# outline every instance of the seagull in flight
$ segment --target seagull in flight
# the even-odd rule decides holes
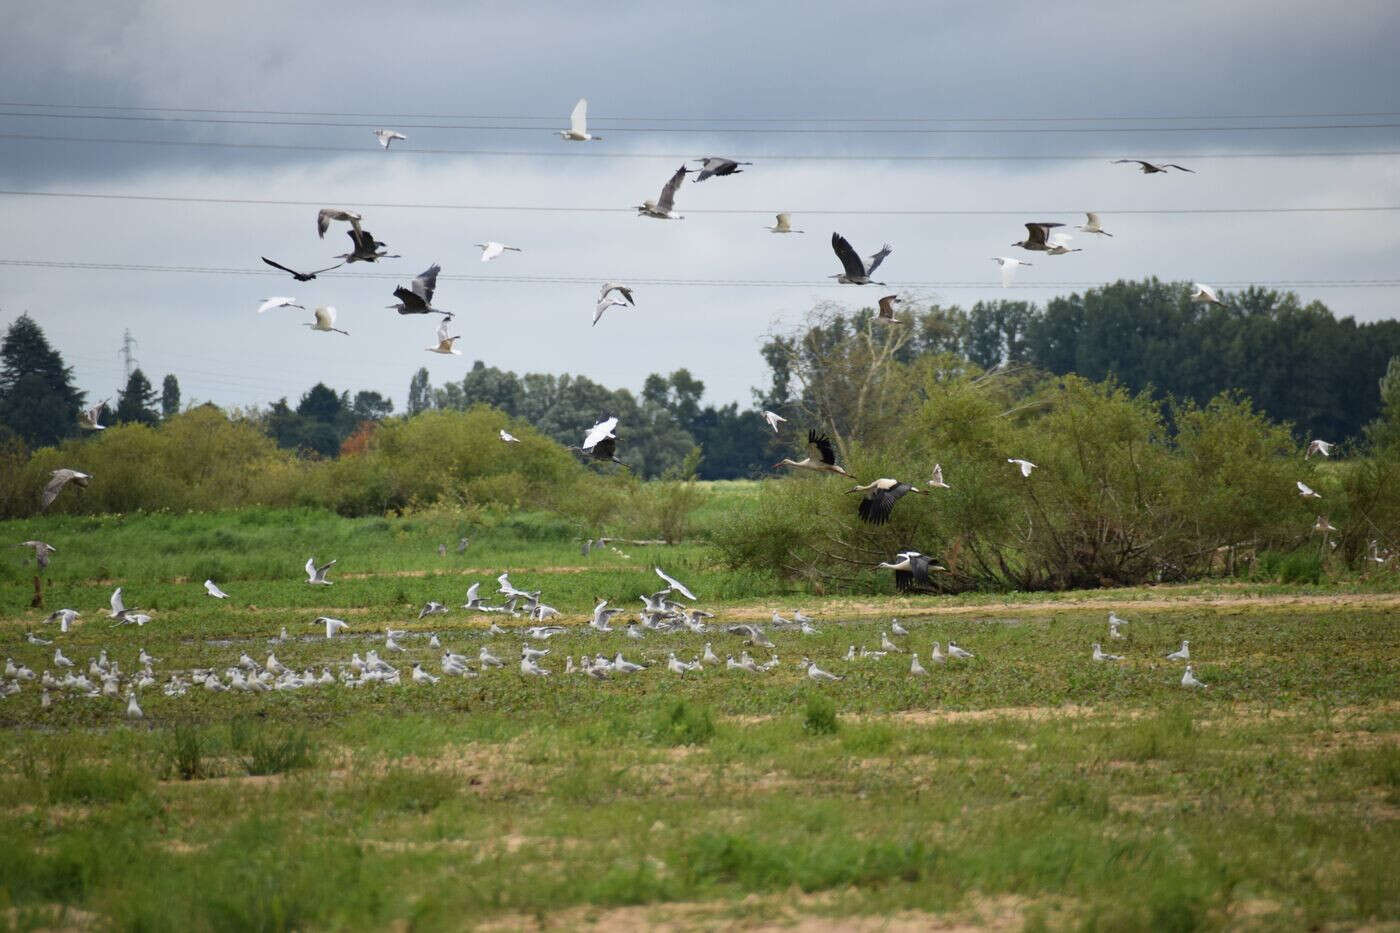
[[[257,310],[257,314],[262,314],[270,310],[285,308],[294,308],[302,310],[306,310],[305,306],[296,303],[293,298],[280,296],[266,298]]]
[[[1101,222],[1098,214],[1094,212],[1086,212],[1086,223],[1077,227],[1082,232],[1102,235],[1112,237],[1113,235],[1102,229]]]
[[[683,215],[679,215],[674,211],[673,202],[678,189],[689,169],[683,164],[671,177],[661,190],[656,201],[646,200],[640,205],[636,206],[639,215],[655,219],[670,220],[684,219]]]
[[[1301,481],[1297,481],[1296,485],[1302,498],[1321,498],[1321,495],[1306,484]]]
[[[337,633],[348,629],[348,625],[345,621],[335,618],[322,616],[315,619],[312,624],[320,624],[324,625],[325,635],[327,639],[333,638]]]
[[[787,419],[769,410],[764,410],[761,415],[775,433],[779,432],[778,424],[787,422]]]
[[[462,355],[461,351],[454,347],[455,341],[461,339],[461,335],[452,336],[447,328],[450,317],[443,319],[436,332],[437,344],[425,349],[429,352],[447,355]]]
[[[601,287],[599,293],[599,301],[607,299],[612,292],[616,291],[625,301],[629,305],[634,305],[633,290],[628,286],[611,282],[605,282]]]
[[[44,621],[46,624],[56,622],[60,623],[60,631],[67,634],[70,626],[82,615],[75,610],[68,608],[61,608],[50,614]]]
[[[386,307],[397,311],[400,315],[436,313],[446,315],[449,320],[451,313],[431,307],[435,290],[437,277],[441,270],[440,264],[434,264],[413,279],[408,288],[397,286],[392,294],[399,299],[398,303]]]
[[[209,578],[204,581],[204,587],[208,595],[217,599],[228,599],[229,595],[223,591]]]
[[[1332,448],[1335,444],[1318,439],[1314,439],[1308,445],[1305,452],[1305,460],[1315,453],[1330,458]]]
[[[603,137],[589,134],[586,127],[588,102],[586,98],[580,98],[573,109],[570,116],[570,130],[558,131],[558,135],[563,139],[570,141],[600,141]]]
[[[1000,265],[1001,273],[1002,287],[1005,288],[1011,284],[1016,268],[1022,266],[1031,266],[1034,264],[1010,257],[992,257],[992,260]]]
[[[1200,283],[1194,283],[1195,290],[1190,297],[1190,301],[1197,303],[1213,304],[1224,307],[1224,302],[1220,300],[1215,291],[1211,286]]]
[[[337,315],[336,309],[332,306],[318,306],[313,312],[314,322],[302,324],[315,331],[322,332],[334,332],[349,336],[348,332],[334,326]]]
[[[679,593],[688,599],[695,601],[697,598],[684,584],[667,574],[659,566],[654,568],[656,574],[668,584],[669,588]]]
[[[318,212],[317,223],[318,236],[323,239],[332,221],[349,222],[355,234],[359,234],[361,230],[360,223],[362,216],[357,213],[341,209],[331,208],[323,208]]]
[[[1142,174],[1166,173],[1170,169],[1191,173],[1195,171],[1173,163],[1164,163],[1160,164],[1138,159],[1125,158],[1125,159],[1114,160],[1113,164],[1138,164]]]
[[[396,140],[407,140],[406,136],[396,131],[387,129],[376,129],[373,132],[379,143],[385,150],[389,149],[392,142]]]
[[[27,540],[17,546],[33,548],[35,555],[37,565],[40,571],[48,567],[50,554],[56,553],[56,548],[42,541],[36,540]]]
[[[1007,462],[1017,465],[1023,477],[1026,478],[1030,477],[1032,471],[1037,465],[1025,459],[1013,458],[1008,458]]]
[[[309,272],[302,272],[285,266],[264,256],[260,257],[264,263],[272,267],[288,273],[298,282],[308,282],[316,279],[318,275],[341,267],[343,263]]]
[[[506,251],[524,252],[519,248],[506,245],[493,241],[487,241],[489,242],[474,244],[483,251],[480,258],[480,262],[489,262],[501,256]]]
[[[870,278],[893,250],[887,243],[867,261],[862,261],[847,239],[834,231],[831,240],[832,247],[843,267],[843,272],[829,277],[837,279],[838,283],[861,285],[870,284],[887,285],[882,282],[875,282]]]
[[[105,430],[105,426],[100,423],[101,416],[110,399],[105,399],[101,402],[85,410],[80,413],[80,427],[89,430]]]
[[[791,217],[789,213],[784,212],[776,214],[776,221],[773,226],[764,228],[772,233],[783,234],[795,233],[796,234],[802,234],[806,231],[792,229],[791,224]]]
[[[71,483],[80,488],[86,488],[91,480],[91,475],[67,468],[62,468],[51,471],[51,478],[44,488],[42,499],[41,510],[50,506],[64,488]]]
[[[950,489],[950,485],[945,482],[942,469],[941,464],[937,463],[934,466],[931,479],[927,481],[927,485],[933,488]]]
[[[317,567],[314,556],[308,558],[304,569],[308,576],[307,584],[316,585],[332,585],[332,581],[326,580],[326,575],[329,570],[337,561],[333,560]]]
[[[606,311],[612,308],[617,307],[625,308],[631,306],[627,303],[613,298],[602,298],[596,303],[591,326],[595,326]]]

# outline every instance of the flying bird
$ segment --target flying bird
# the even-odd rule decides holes
[[[1166,173],[1170,168],[1185,172],[1192,173],[1195,171],[1173,163],[1155,164],[1142,159],[1124,159],[1114,160],[1113,164],[1139,164],[1142,174]]]
[[[1031,251],[1049,252],[1052,248],[1048,241],[1049,233],[1051,229],[1063,226],[1063,224],[1055,222],[1027,222],[1025,226],[1028,232],[1026,239],[1010,244]]]
[[[769,410],[764,410],[761,415],[775,433],[779,432],[778,424],[787,422],[787,419]]]
[[[614,462],[626,467],[626,464],[615,456],[617,440],[614,432],[619,420],[614,415],[601,418],[587,433],[581,447],[569,447],[570,450],[582,453],[591,459]]]
[[[301,272],[285,266],[266,257],[260,257],[262,261],[272,267],[288,273],[298,282],[308,282],[316,279],[318,275],[341,267],[343,263],[310,272]]]
[[[835,451],[828,435],[818,435],[815,430],[809,429],[808,442],[809,448],[815,448],[817,455],[816,460],[810,455],[799,462],[786,457],[774,465],[775,470],[784,466],[821,472],[828,472],[850,477],[849,473],[835,462]]]
[[[598,141],[604,137],[591,135],[587,132],[586,123],[588,100],[581,97],[573,109],[570,116],[570,129],[565,131],[557,131],[561,138],[570,141]]]
[[[382,129],[376,129],[373,132],[379,143],[385,150],[389,149],[391,143],[395,140],[407,140],[406,136],[394,130]]]
[[[313,313],[315,319],[314,323],[303,324],[314,331],[327,332],[335,332],[348,335],[347,331],[334,327],[337,313],[333,306],[320,306],[315,309]]]
[[[1008,458],[1008,462],[1017,465],[1023,477],[1028,478],[1037,465],[1027,460],[1015,458]]]
[[[1049,244],[1046,250],[1047,255],[1063,255],[1071,252],[1082,251],[1082,248],[1072,248],[1067,245],[1072,238],[1070,235],[1058,232],[1049,236]]]
[[[1319,439],[1314,439],[1308,445],[1305,452],[1305,460],[1315,453],[1329,458],[1334,444],[1330,442],[1323,441]]]
[[[32,548],[35,552],[36,561],[37,565],[40,570],[47,568],[49,561],[49,556],[56,552],[56,548],[44,542],[37,540],[27,540],[17,546]]]
[[[1296,481],[1296,485],[1302,498],[1320,498],[1322,496],[1306,484],[1301,481]]]
[[[860,519],[872,524],[884,524],[888,522],[894,505],[908,493],[927,494],[916,486],[901,482],[893,478],[879,478],[866,485],[856,485],[847,493],[866,492],[857,509]]]
[[[893,249],[887,244],[883,245],[881,250],[869,257],[868,263],[861,260],[849,242],[838,233],[833,232],[831,242],[832,247],[843,267],[843,273],[830,276],[837,279],[838,283],[861,285],[870,284],[887,285],[882,282],[875,282],[870,278]]]
[[[506,245],[493,241],[489,241],[485,243],[474,244],[483,251],[480,258],[480,262],[488,262],[493,260],[500,256],[506,251],[523,252],[520,248]]]
[[[317,224],[318,236],[323,239],[332,221],[341,221],[350,223],[354,232],[358,234],[361,230],[360,223],[363,217],[359,214],[341,209],[325,208],[318,212]]]
[[[992,260],[1000,265],[1001,273],[1002,287],[1005,288],[1010,286],[1016,268],[1022,266],[1032,266],[1032,263],[1009,257],[993,257]]]
[[[693,182],[698,183],[714,176],[726,176],[743,172],[739,166],[751,165],[751,162],[739,162],[722,157],[711,156],[697,161],[702,162],[702,166]]]
[[[1194,283],[1195,290],[1190,297],[1190,301],[1198,303],[1213,304],[1224,307],[1224,303],[1219,299],[1216,292],[1211,286],[1200,283]]]
[[[599,302],[608,298],[611,292],[615,291],[619,293],[628,305],[634,305],[633,292],[631,288],[627,286],[610,282],[606,282],[601,286],[599,294]]]
[[[309,558],[304,567],[308,577],[307,583],[313,585],[332,585],[332,581],[326,580],[326,575],[329,570],[337,561],[333,560],[317,567],[314,556]]]
[[[617,307],[625,308],[631,306],[629,303],[612,298],[605,297],[598,300],[593,314],[591,326],[595,326],[606,311],[612,308]]]
[[[461,339],[461,335],[451,336],[448,329],[449,318],[445,318],[436,330],[437,345],[425,349],[429,352],[447,355],[462,355],[460,350],[455,349],[453,345],[457,340]]]
[[[257,313],[262,314],[270,310],[285,308],[295,308],[306,311],[305,306],[296,303],[293,298],[280,296],[265,298],[263,302],[259,307]]]
[[[666,582],[671,589],[693,601],[697,598],[686,586],[664,572],[659,566],[654,568],[657,575]]]
[[[895,316],[894,304],[898,303],[902,300],[894,295],[888,295],[879,299],[876,320],[886,323],[896,323],[898,322]]]
[[[434,264],[413,279],[408,288],[397,286],[392,294],[400,301],[387,307],[398,311],[399,315],[437,313],[447,315],[450,319],[451,313],[432,307],[432,299],[434,295],[437,277],[441,269],[440,265]]]
[[[397,254],[388,254],[384,242],[376,240],[368,230],[357,228],[346,232],[352,240],[353,251],[333,257],[343,259],[346,263],[363,262],[375,262],[382,258],[402,258]]]
[[[332,638],[338,633],[348,629],[348,624],[342,620],[330,617],[326,617],[322,616],[315,619],[312,624],[323,624],[325,629],[325,637],[328,639]]]
[[[806,232],[802,230],[795,230],[791,228],[791,218],[789,213],[784,212],[776,214],[776,221],[773,226],[764,228],[772,233],[785,234],[792,233],[801,234]]]
[[[50,506],[64,488],[70,483],[80,488],[87,488],[92,477],[88,474],[65,468],[51,471],[51,479],[46,485],[43,493],[41,509],[45,509]]]
[[[105,430],[105,426],[100,423],[100,419],[109,399],[105,399],[98,404],[80,412],[80,427],[87,430]]]
[[[1341,530],[1331,524],[1327,516],[1319,515],[1312,531],[1326,534]]]
[[[683,215],[676,214],[673,208],[674,197],[679,186],[689,170],[683,164],[671,177],[663,187],[657,201],[647,200],[637,206],[638,216],[645,216],[650,218],[667,220],[674,219],[684,219]]]
[[[1086,212],[1086,223],[1077,227],[1082,232],[1102,235],[1112,237],[1113,235],[1102,229],[1101,222],[1098,214],[1094,212]]]
[[[926,483],[929,487],[947,489],[951,488],[944,480],[941,464],[936,463],[932,472],[932,478]]]

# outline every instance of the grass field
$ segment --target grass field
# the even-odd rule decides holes
[[[321,513],[256,511],[219,515],[162,515],[0,524],[12,541],[38,534],[59,548],[47,577],[46,610],[69,605],[85,615],[67,636],[42,625],[19,549],[0,568],[0,636],[6,655],[41,672],[54,649],[25,643],[25,631],[41,632],[81,665],[104,648],[130,672],[142,647],[158,658],[156,673],[232,665],[242,652],[320,671],[382,645],[385,625],[409,630],[401,657],[439,672],[427,633],[465,655],[484,645],[511,662],[523,638],[486,635],[484,617],[456,610],[472,580],[490,592],[501,569],[579,624],[598,595],[628,606],[658,587],[653,560],[684,581],[725,621],[802,608],[818,614],[820,634],[773,633],[782,665],[763,675],[714,668],[680,678],[664,670],[668,650],[690,658],[709,640],[721,657],[744,647],[735,635],[600,636],[584,628],[548,641],[550,679],[523,679],[512,664],[474,679],[348,689],[339,685],[254,695],[142,691],[143,720],[126,722],[123,701],[65,695],[43,710],[35,684],[0,702],[0,918],[10,926],[186,930],[519,927],[851,926],[1142,929],[1370,927],[1400,923],[1400,633],[1394,620],[1400,601],[1375,580],[1342,588],[1218,585],[1030,596],[811,598],[768,578],[726,572],[701,544],[581,553],[569,527],[536,515],[465,525],[448,515],[350,521]],[[875,647],[894,614],[913,631],[899,642],[926,658],[931,641],[955,641],[978,656],[911,679],[907,653],[846,663],[847,645]],[[562,674],[564,655],[620,651],[654,669],[605,682]],[[1130,619],[1122,664],[1093,664],[1089,644],[1104,638],[1109,607]],[[118,583],[130,604],[154,610],[146,628],[110,628],[100,611]],[[1180,666],[1161,657],[1187,638],[1205,692],[1183,690]],[[308,555],[338,559],[331,588],[307,587],[299,570]],[[804,678],[796,662],[805,653],[846,679],[820,686]],[[350,621],[349,635],[328,642],[310,621],[324,612]],[[416,609],[433,597],[455,610],[417,622]],[[225,603],[203,595],[207,575],[233,596]],[[473,537],[466,555],[452,552],[461,533]],[[732,507],[727,490],[708,509]],[[284,625],[293,639],[268,645]]]

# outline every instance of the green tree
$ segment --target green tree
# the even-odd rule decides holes
[[[43,332],[26,313],[20,316],[10,327],[0,345],[0,421],[32,447],[52,445],[75,432],[84,394],[72,386],[72,370],[64,366],[61,356],[50,347]]]
[[[1365,430],[1366,437],[1377,451],[1393,454],[1400,452],[1400,355],[1390,359],[1383,377],[1379,380],[1380,410],[1378,417],[1366,425]]]
[[[180,412],[181,393],[178,380],[174,374],[167,374],[163,380],[160,400],[162,417],[168,419]]]
[[[393,404],[392,399],[386,398],[376,391],[357,391],[351,409],[357,421],[379,421],[393,413]]]
[[[433,403],[433,394],[428,371],[425,366],[416,371],[410,382],[407,401],[407,414],[411,416],[430,409]]]
[[[129,376],[126,386],[119,394],[115,417],[119,423],[131,423],[154,424],[160,420],[155,405],[158,397],[150,382],[141,369],[137,368]]]

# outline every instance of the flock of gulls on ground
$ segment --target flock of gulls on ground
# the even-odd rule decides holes
[[[438,633],[386,628],[384,635],[354,633],[346,620],[320,615],[309,623],[329,642],[352,639],[373,642],[377,647],[352,651],[350,658],[297,671],[276,658],[276,646],[294,641],[315,642],[322,636],[291,636],[283,626],[262,661],[245,651],[223,668],[168,669],[157,676],[158,659],[140,648],[130,673],[104,648],[83,667],[54,646],[52,666],[36,676],[32,669],[8,656],[0,680],[0,700],[22,692],[25,684],[38,680],[42,710],[67,697],[125,699],[127,718],[144,718],[139,691],[159,686],[165,697],[181,697],[194,688],[213,693],[257,693],[331,687],[399,686],[406,676],[415,685],[431,686],[446,678],[475,678],[507,666],[508,652],[493,653],[492,639],[520,638],[518,668],[521,678],[542,678],[560,674],[604,681],[663,668],[672,676],[684,677],[713,668],[762,675],[782,664],[768,632],[806,636],[821,634],[812,617],[799,610],[786,617],[774,610],[767,630],[755,623],[712,624],[715,614],[678,601],[698,599],[686,585],[655,566],[664,588],[639,596],[644,608],[626,626],[612,622],[627,611],[600,598],[586,627],[554,624],[561,611],[540,601],[540,591],[524,591],[511,584],[507,571],[496,578],[501,602],[491,606],[480,594],[481,583],[471,584],[461,609],[476,615],[526,617],[533,625],[504,628],[492,619],[486,628],[454,631],[455,639],[482,638],[476,652],[459,653],[444,646]],[[927,677],[929,672],[911,646],[914,634],[894,618],[873,650],[851,644],[842,660],[849,665],[908,653],[910,677]],[[633,662],[621,650],[565,657],[562,668],[550,664],[548,640],[567,633],[603,636],[617,633],[635,645]],[[742,639],[737,659],[731,650],[722,661],[710,641],[689,661],[668,649],[664,660],[643,646],[669,634],[722,635]],[[144,626],[153,616],[126,605],[121,586],[110,595],[110,626]],[[976,655],[950,640],[945,648],[934,640],[927,658],[935,666],[976,660]],[[1180,683],[1185,688],[1206,688],[1193,674],[1188,640],[1164,658],[1187,662]],[[313,556],[304,567],[308,586],[333,586],[328,576],[336,560],[318,564]],[[799,663],[807,678],[820,684],[845,680],[804,655]],[[44,619],[65,636],[82,616],[77,610],[63,607]],[[445,603],[430,601],[418,612],[418,621],[451,612]],[[1096,641],[1090,656],[1095,663],[1122,662],[1125,657],[1104,652]],[[1108,637],[1122,640],[1125,621],[1110,612]],[[223,601],[231,597],[213,581],[207,579],[202,586],[209,597]],[[45,566],[55,549],[39,542],[28,542]],[[55,642],[31,631],[25,634],[27,644],[48,648]],[[758,662],[748,649],[768,649],[770,658]],[[428,670],[435,661],[439,674]]]
[[[339,674],[289,671],[271,653],[263,665],[245,656],[222,676],[211,670],[173,674],[164,691],[180,694],[194,682],[212,691],[290,689],[328,683],[397,683],[401,672],[373,651],[344,663]],[[336,265],[303,272],[263,256],[263,261],[304,284],[345,264],[398,257],[364,227],[361,213],[328,207],[317,212],[317,234],[323,238],[333,223],[348,223],[352,247]],[[707,613],[679,606],[668,597],[674,592],[693,600],[692,593],[658,569],[668,588],[645,599],[645,612],[624,633],[639,640],[648,631],[707,631]],[[861,520],[878,525],[887,523],[897,502],[907,495],[951,488],[937,462],[924,486],[888,477],[853,486],[848,493],[863,493],[856,512]],[[434,263],[406,286],[395,287],[393,309],[401,315],[439,314],[442,319],[429,352],[459,355],[450,326],[455,314],[432,305],[440,266]],[[46,705],[56,688],[94,696],[115,695],[123,683],[117,662],[93,658],[86,674],[72,672],[73,664],[56,648],[53,663],[66,672],[59,679],[46,670],[42,677]],[[747,163],[711,155],[695,170],[683,164],[670,176],[657,198],[637,205],[638,216],[664,220],[684,219],[675,210],[675,197],[687,174],[695,174],[695,182],[738,174]],[[892,251],[888,243],[864,260],[841,234],[832,232],[831,244],[843,271],[830,276],[845,285],[885,284],[872,278]],[[907,549],[877,566],[892,570],[900,592],[933,589],[932,572],[945,570],[933,557]],[[618,457],[618,418],[605,413],[586,431],[580,445],[567,448],[590,461],[628,465]],[[478,612],[527,613],[538,623],[559,613],[537,601],[539,594],[514,590],[504,573],[500,579],[505,605],[486,607],[472,586],[465,609]],[[852,477],[840,464],[828,435],[807,431],[808,456],[801,460],[785,458],[773,466]],[[1028,222],[1026,238],[1011,245],[1053,256],[1076,252],[1057,222]],[[563,673],[577,672],[599,679],[646,669],[618,656],[568,659]],[[601,286],[591,321],[595,326],[608,309],[636,307],[632,287],[608,281]],[[94,477],[77,469],[55,469],[41,496],[46,509],[68,485],[86,488]],[[586,130],[587,100],[580,100],[571,114],[570,129],[558,132],[565,141],[588,142],[602,139]],[[126,680],[130,712],[140,715],[135,690],[154,683],[152,660],[142,652],[138,674]],[[687,662],[670,655],[665,664],[676,675],[721,663],[707,643],[704,655]],[[445,651],[440,659],[443,676],[478,676],[468,657]],[[123,606],[120,587],[112,596],[110,617],[120,624],[144,624],[151,617]],[[524,676],[549,676],[539,662],[549,651],[524,644],[519,667]],[[744,651],[723,661],[727,668],[761,672],[777,665],[777,656],[761,664]],[[335,307],[319,306],[306,326],[318,332],[338,332]],[[15,692],[33,672],[8,660],[0,696]],[[745,636],[749,645],[773,647],[759,626],[737,624],[726,631]],[[1137,164],[1145,175],[1191,170],[1177,165],[1122,158],[1115,162]],[[972,656],[950,642],[946,654],[936,641],[928,657],[935,665]],[[600,602],[589,625],[598,632],[610,632],[608,620],[620,611]],[[477,244],[484,263],[520,248],[492,241]],[[879,298],[876,321],[895,326],[895,294]],[[774,612],[773,627],[812,631],[811,620],[799,614],[790,622]],[[82,427],[100,431],[105,400],[82,414]],[[320,566],[307,561],[308,584],[329,585],[326,574],[335,561]],[[1111,237],[1097,213],[1087,212],[1081,232]],[[880,651],[848,651],[846,661],[899,650],[884,632]],[[525,631],[531,639],[545,640],[566,630],[560,626],[538,625]],[[1191,301],[1222,305],[1213,288],[1197,283]],[[28,541],[42,571],[55,549],[40,541]],[[270,297],[257,309],[306,308],[289,297]],[[802,234],[782,212],[768,230],[776,234]],[[1037,466],[1027,459],[1012,457],[1006,460],[1028,482]],[[1016,266],[1030,264],[1010,257],[996,257],[1006,286]],[[66,632],[79,613],[64,608],[48,617]],[[803,657],[807,676],[817,681],[840,680]],[[373,133],[386,150],[405,135],[382,128]],[[1304,455],[1330,456],[1333,444],[1313,439]],[[345,629],[344,621],[320,617],[328,639]],[[438,678],[414,661],[412,680],[430,684]],[[503,665],[483,647],[476,658],[482,670]],[[788,419],[769,410],[761,415],[776,434]],[[1339,530],[1320,514],[1313,530],[1326,536]],[[387,655],[404,650],[391,629],[384,640]],[[1391,556],[1372,541],[1371,560],[1385,564]],[[1322,497],[1300,480],[1297,489],[1305,500]],[[1094,644],[1094,661],[1121,661]],[[911,655],[911,675],[927,674],[916,653]],[[1188,663],[1182,684],[1200,688]],[[205,581],[210,597],[227,598],[212,581]],[[518,438],[501,428],[500,443],[519,444]],[[1122,621],[1111,616],[1110,637],[1118,637]],[[448,611],[441,603],[430,603],[425,615]],[[1171,659],[1188,660],[1186,643]],[[30,632],[30,643],[48,644]],[[506,634],[493,623],[489,634]],[[890,631],[904,633],[896,621]],[[439,648],[435,635],[428,647]]]

